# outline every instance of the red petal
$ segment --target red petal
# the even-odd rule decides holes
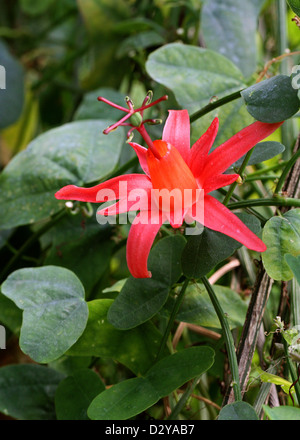
[[[257,121],[239,132],[213,151],[208,157],[202,175],[204,179],[217,174],[222,173],[233,163],[245,154],[260,141],[272,134],[283,122],[271,124]]]
[[[205,195],[204,200],[204,225],[209,228],[229,236],[238,241],[250,249],[260,252],[266,251],[266,246],[246,225],[225,206],[213,197],[209,195]],[[198,219],[194,217],[196,221]]]
[[[163,131],[162,140],[174,146],[178,150],[185,161],[187,162],[190,152],[190,122],[189,115],[187,110],[169,110],[169,115],[165,123]]]
[[[129,143],[129,144],[135,151],[138,157],[141,167],[145,173],[145,175],[146,173],[149,177],[150,175],[147,163],[147,148],[144,147],[136,143],[130,142]]]
[[[191,170],[196,178],[200,175],[202,171],[209,152],[212,146],[217,135],[218,130],[219,126],[219,122],[218,118],[215,118],[208,129],[193,145],[191,149],[189,160],[189,165]]]
[[[140,213],[131,226],[128,237],[126,250],[127,254],[127,265],[133,277],[138,278],[150,278],[152,273],[148,271],[147,264],[149,253],[155,238],[163,222],[161,216],[156,215],[154,220],[154,215],[150,213],[144,213],[144,219],[148,219],[145,225]]]
[[[210,193],[210,192],[222,187],[229,185],[236,181],[239,177],[239,175],[237,174],[219,174],[221,175],[214,176],[206,180],[204,185],[203,186],[205,193]]]
[[[150,180],[146,175],[140,174],[130,174],[122,176],[118,176],[93,187],[89,188],[83,188],[72,185],[65,186],[55,194],[56,199],[71,200],[75,200],[87,202],[98,203],[114,200],[127,196],[128,192],[136,188],[151,189],[152,185]]]

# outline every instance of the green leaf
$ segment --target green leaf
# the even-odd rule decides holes
[[[152,273],[152,278],[148,279],[138,279],[131,277],[128,279],[108,312],[108,321],[117,328],[125,330],[135,327],[150,319],[160,310],[167,300],[170,287],[178,280],[182,273],[181,264],[180,265],[181,254],[186,242],[185,238],[180,235],[176,235],[167,237],[159,241],[153,249],[149,257],[149,268]]]
[[[209,272],[219,263],[234,253],[234,252],[243,245],[235,240],[221,233],[205,228],[201,235],[192,236],[188,241],[182,254],[182,263],[183,273],[190,278],[200,278]],[[243,213],[238,213],[237,215],[254,233],[258,234],[260,231],[260,222],[256,217]]]
[[[218,420],[259,420],[257,415],[255,411],[251,405],[245,402],[240,401],[230,404],[229,404],[223,407],[218,417]]]
[[[176,43],[172,43],[163,46],[150,54],[146,64],[147,73],[156,81],[172,91],[179,105],[183,108],[188,110],[190,115],[207,105],[214,100],[221,98],[246,87],[242,73],[229,59],[211,50],[200,48],[195,46]],[[192,142],[195,142],[208,127],[214,117],[218,115],[220,122],[220,128],[216,141],[216,145],[225,141],[253,120],[246,108],[242,99],[238,99],[223,106],[194,122],[192,126]]]
[[[24,102],[24,75],[23,70],[20,64],[10,53],[4,43],[0,39],[0,97],[1,101],[0,114],[0,129],[8,126],[17,121],[21,114]]]
[[[148,370],[153,363],[159,348],[161,338],[161,334],[152,323],[148,322],[140,326],[133,329],[124,331],[116,329],[107,320],[107,313],[109,308],[114,301],[110,299],[101,299],[88,302],[89,312],[89,316],[86,328],[82,335],[74,345],[69,350],[67,354],[71,356],[92,356],[113,359],[121,363],[137,374],[141,374]]]
[[[274,420],[299,421],[300,419],[300,409],[295,407],[289,406],[283,406],[270,408],[269,406],[263,404],[263,408],[267,416],[270,420]]]
[[[107,287],[101,291],[104,293],[120,293],[120,292],[124,286],[127,280],[127,278],[126,278],[119,280],[111,286]]]
[[[23,310],[23,320],[20,338],[20,348],[36,362],[46,363],[58,358],[75,343],[85,328],[88,316],[87,304],[84,300],[84,290],[81,283],[74,273],[64,268],[52,266],[45,266],[38,268],[31,268],[21,269],[13,272],[3,284],[2,289],[3,294],[15,302],[18,307]]]
[[[190,112],[193,112],[209,103],[212,97],[217,96],[220,98],[243,88],[244,86],[243,77],[240,71],[233,63],[223,56],[213,51],[193,46],[176,43],[172,43],[162,47],[151,53],[146,64],[146,68],[149,75],[156,81],[173,91],[179,104]]]
[[[191,347],[164,358],[153,366],[144,377],[135,378],[126,380],[106,390],[94,399],[88,410],[89,417],[94,420],[125,420],[138,414],[155,404],[158,400],[174,391],[188,381],[202,374],[210,368],[213,363],[214,353],[210,347]]]
[[[105,390],[105,387],[103,383],[96,372],[88,369],[85,369],[76,371],[70,376],[61,381],[56,391],[55,398],[55,407],[58,420],[88,420],[87,411],[90,404],[95,397]]]
[[[287,263],[291,269],[299,285],[300,285],[300,255],[296,256],[294,256],[290,254],[286,254],[285,257],[285,259]]]
[[[177,320],[205,327],[220,329],[220,323],[205,287],[199,283],[189,284],[180,309],[177,315]],[[214,290],[217,297],[224,312],[228,318],[229,324],[232,329],[243,325],[247,310],[247,304],[238,294],[227,287],[219,285],[214,285]]]
[[[43,366],[31,364],[20,364],[16,365],[11,365],[0,368],[0,411],[5,414],[17,419],[26,420],[55,420],[54,398],[56,389],[58,385],[64,377],[64,375],[50,368]]]
[[[54,194],[63,186],[69,184],[84,185],[104,177],[114,169],[118,161],[124,138],[122,130],[118,130],[109,136],[105,136],[101,132],[112,122],[105,120],[86,120],[69,123],[43,133],[30,143],[27,149],[16,155],[0,175],[0,228],[4,229],[35,222],[48,217],[62,208],[65,203],[55,199]]]
[[[287,4],[288,3],[290,7],[296,15],[300,16],[300,1],[298,0],[287,0]]]
[[[267,247],[267,250],[262,254],[262,258],[265,269],[269,276],[273,279],[287,281],[293,278],[293,273],[288,264],[285,258],[285,254],[290,254],[296,258],[300,253],[300,209],[293,209],[278,217],[271,217],[265,225],[263,231],[263,240]]]
[[[279,142],[271,141],[264,141],[266,142],[261,142],[257,144],[254,148],[249,161],[248,160],[248,165],[254,165],[268,160],[280,154],[285,150],[285,146]],[[237,167],[241,166],[246,155],[242,157],[229,168]]]
[[[238,66],[246,77],[252,75],[256,68],[256,38],[257,20],[260,9],[265,0],[252,1],[254,0],[244,0],[242,6],[240,0],[224,0],[221,2],[218,0],[210,0],[204,2],[201,14],[201,29],[206,47],[219,53],[225,56]],[[245,16],[247,19],[247,26],[245,26]]]
[[[257,120],[268,123],[274,123],[283,121],[291,117],[298,112],[300,104],[297,94],[297,89],[292,87],[292,81],[291,77],[284,75],[279,75],[260,82],[249,87],[241,92],[241,94],[246,104],[248,112]]]

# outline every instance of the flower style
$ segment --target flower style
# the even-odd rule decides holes
[[[81,188],[71,185],[64,187],[56,193],[56,199],[73,200],[99,203],[116,200],[116,203],[99,211],[100,215],[120,214],[125,212],[136,211],[136,201],[129,195],[138,191],[140,200],[140,209],[131,226],[127,242],[127,263],[132,276],[138,278],[147,278],[152,276],[147,267],[148,256],[155,238],[162,224],[167,221],[175,228],[181,226],[184,221],[197,221],[206,227],[230,236],[250,249],[260,252],[267,250],[265,244],[235,215],[224,205],[210,194],[214,190],[231,184],[238,179],[239,174],[224,174],[231,164],[247,153],[257,143],[267,137],[279,127],[281,123],[270,124],[257,121],[242,130],[210,153],[211,148],[216,137],[219,123],[216,117],[206,132],[190,147],[190,120],[187,110],[170,110],[164,128],[161,140],[152,141],[145,137],[148,149],[134,142],[128,142],[136,153],[145,174],[129,174],[116,177],[91,188]],[[163,205],[159,192],[164,190],[181,196],[188,190],[188,202],[181,203],[183,198],[179,196],[180,204],[176,203],[176,196],[167,207]],[[121,190],[121,184],[126,184],[126,192]],[[145,127],[141,124],[137,129]]]

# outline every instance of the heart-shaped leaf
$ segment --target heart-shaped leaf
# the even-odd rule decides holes
[[[84,297],[84,290],[81,283],[74,273],[64,268],[52,266],[43,266],[45,267],[20,269],[12,273],[2,285],[2,291],[4,295],[14,301],[17,306],[23,310],[23,320],[20,338],[20,346],[22,350],[38,363],[46,363],[58,358],[77,341],[85,328],[88,316],[88,309]]]

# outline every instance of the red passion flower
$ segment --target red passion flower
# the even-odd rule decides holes
[[[114,204],[101,209],[98,214],[103,216],[120,214],[131,211],[139,211],[131,225],[127,242],[127,263],[132,276],[138,278],[147,278],[152,276],[147,267],[148,256],[154,240],[162,224],[167,221],[175,228],[181,226],[183,222],[197,221],[206,227],[230,236],[250,249],[260,252],[267,250],[265,244],[235,215],[223,204],[211,195],[212,191],[231,184],[238,179],[239,174],[223,174],[227,169],[260,141],[275,131],[282,123],[269,124],[258,121],[243,129],[217,148],[210,152],[218,130],[218,118],[214,119],[207,131],[190,147],[190,120],[187,110],[170,110],[163,131],[162,140],[150,141],[145,138],[148,148],[133,142],[128,142],[134,149],[145,174],[129,174],[116,177],[91,188],[80,188],[73,185],[65,186],[54,195],[59,199],[99,203],[116,200]],[[169,194],[169,198],[162,197],[163,191]]]

